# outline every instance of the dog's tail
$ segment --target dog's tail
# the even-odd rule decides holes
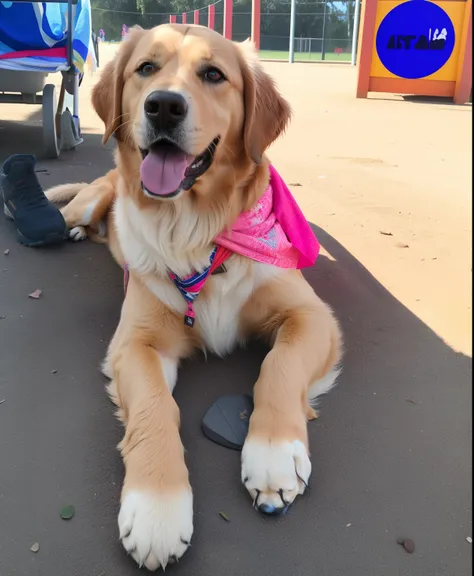
[[[69,184],[64,184],[53,187],[45,191],[45,195],[50,201],[54,203],[70,201],[84,188],[89,185],[86,183],[71,183]]]

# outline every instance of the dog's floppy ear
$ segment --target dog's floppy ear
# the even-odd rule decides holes
[[[244,103],[245,109],[244,132],[244,139],[246,151],[253,162],[260,164],[265,151],[279,136],[285,129],[291,117],[291,109],[289,104],[282,96],[276,88],[274,80],[263,70],[252,44],[248,40],[238,45],[240,54],[242,75],[244,82]]]
[[[108,140],[114,132],[117,139],[121,140],[120,129],[122,122],[122,109],[123,74],[126,65],[136,44],[141,36],[145,31],[139,27],[134,27],[129,30],[128,35],[121,43],[116,57],[106,65],[101,74],[100,80],[94,87],[92,91],[92,103],[95,110],[105,125],[105,130],[103,138],[104,145]]]

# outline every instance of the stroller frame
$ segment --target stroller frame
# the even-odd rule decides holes
[[[46,158],[58,158],[61,150],[68,149],[73,149],[82,142],[79,118],[79,92],[80,79],[79,74],[75,69],[73,61],[73,26],[77,0],[41,0],[48,3],[52,2],[68,4],[67,23],[68,27],[67,42],[67,70],[61,71],[62,80],[58,98],[56,94],[56,85],[46,82],[46,77],[52,73],[43,70],[33,71],[8,70],[0,68],[0,103],[20,103],[42,105],[43,143],[43,151]],[[72,117],[69,109],[65,108],[65,99],[66,93],[71,94],[73,101]],[[31,0],[12,0],[16,3],[24,2],[35,3]]]

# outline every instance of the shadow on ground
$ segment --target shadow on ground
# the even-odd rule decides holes
[[[195,494],[195,533],[192,547],[180,563],[166,572],[188,576],[309,576],[468,576],[472,551],[465,538],[471,535],[471,359],[454,351],[396,299],[337,241],[315,225],[317,235],[330,257],[321,255],[315,268],[305,274],[317,292],[333,306],[345,333],[345,367],[338,387],[322,401],[320,419],[309,425],[313,464],[311,492],[298,500],[286,517],[275,520],[252,511],[250,499],[239,483],[239,454],[210,443],[200,431],[200,421],[207,408],[221,394],[250,391],[266,349],[256,344],[225,359],[196,360],[183,366],[176,396],[182,411],[182,433]],[[122,275],[103,246],[86,243],[49,249],[27,249],[16,243],[12,225],[0,218],[0,411],[0,575],[5,576],[124,576],[140,573],[119,545],[116,520],[123,469],[115,447],[122,436],[97,368],[118,321],[122,297]],[[99,136],[85,134],[85,145],[53,162],[39,162],[39,176],[44,186],[99,177],[112,165],[111,151],[102,148]],[[0,160],[15,151],[35,151],[36,129],[16,127],[11,142],[1,133]],[[414,539],[417,551],[410,556],[395,542],[400,536]],[[74,504],[77,515],[67,523],[58,517],[62,504]],[[40,300],[28,299],[28,294],[38,288],[44,292]],[[37,555],[29,550],[34,541],[41,545]],[[226,524],[218,513],[224,511],[231,521]],[[0,126],[10,133],[9,123],[2,121]]]

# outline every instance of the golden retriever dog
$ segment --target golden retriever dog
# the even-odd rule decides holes
[[[330,308],[316,295],[299,270],[260,262],[238,253],[231,253],[217,273],[209,274],[194,303],[195,318],[188,315],[189,304],[174,280],[208,269],[217,237],[231,229],[238,216],[255,207],[269,186],[270,163],[264,152],[287,127],[291,109],[261,66],[251,46],[234,43],[203,26],[163,25],[150,30],[132,29],[93,90],[92,102],[105,127],[104,142],[114,134],[117,141],[116,168],[91,184],[71,184],[51,189],[47,195],[54,201],[74,198],[62,211],[76,239],[91,232],[96,237],[105,236],[116,261],[128,271],[128,282],[119,325],[110,343],[103,369],[111,380],[109,391],[126,429],[119,447],[126,467],[118,520],[121,542],[137,563],[153,571],[179,559],[189,546],[193,532],[193,496],[179,431],[180,413],[173,396],[180,361],[199,349],[223,356],[251,336],[264,337],[271,346],[254,387],[254,407],[241,457],[241,479],[256,509],[270,515],[281,514],[308,485],[311,469],[306,421],[315,416],[310,400],[330,389],[337,377],[341,351],[341,333]]]

